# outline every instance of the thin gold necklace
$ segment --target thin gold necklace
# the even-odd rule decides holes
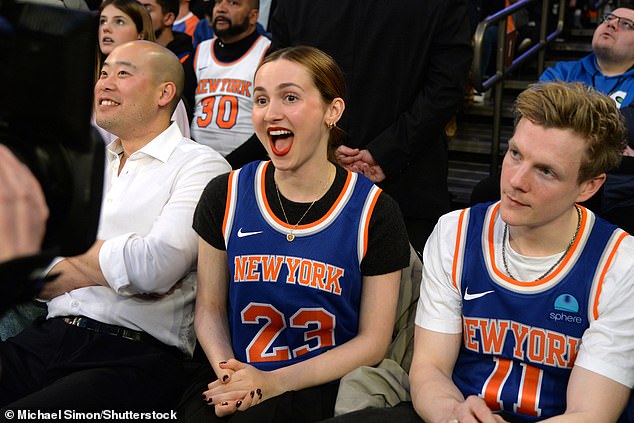
[[[575,210],[576,208],[578,218],[577,225],[575,232],[567,247],[563,253],[559,258],[546,272],[533,281],[538,281],[544,278],[548,275],[561,263],[564,258],[568,253],[574,244],[580,230],[581,222],[581,211],[579,207],[575,204]],[[505,224],[504,228],[502,244],[502,254],[503,264],[506,272],[510,278],[517,281],[513,274],[509,270],[506,257],[505,246],[508,234],[508,226],[509,225]]]
[[[274,181],[277,197],[285,219],[285,221],[289,228],[289,232],[286,236],[287,241],[290,242],[294,241],[295,237],[294,231],[295,231],[301,222],[313,206],[323,195],[328,187],[332,172],[331,170],[320,192],[321,194],[314,200],[312,202],[300,218],[295,225],[291,226],[289,222],[282,202],[277,184],[274,177]]]

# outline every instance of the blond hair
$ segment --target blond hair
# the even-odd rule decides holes
[[[582,83],[570,83],[557,81],[532,84],[516,98],[514,107],[515,125],[523,118],[537,125],[547,128],[569,129],[586,141],[586,154],[581,163],[578,178],[579,183],[588,180],[619,166],[625,146],[626,132],[624,121],[613,99]]]

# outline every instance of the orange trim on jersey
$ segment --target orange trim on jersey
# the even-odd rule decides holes
[[[576,238],[573,244],[568,252],[557,268],[549,275],[542,280],[543,282],[547,282],[553,279],[567,264],[571,259],[581,240],[582,236],[579,235],[584,233],[587,223],[587,211],[584,207],[577,205],[581,212],[581,218],[579,230]]]
[[[186,54],[186,55],[179,59],[181,63],[183,63],[189,58],[190,54]]]
[[[348,175],[344,184],[343,188],[342,188],[338,197],[326,214],[321,218],[315,222],[303,225],[299,225],[296,229],[306,229],[314,227],[318,225],[330,217],[330,216],[339,205],[341,202],[345,194],[348,190],[351,183],[352,177],[352,171],[347,170]]]
[[[211,43],[211,58],[217,65],[225,67],[234,65],[240,62],[250,54],[255,47],[264,36],[260,35],[257,38],[250,47],[241,57],[236,60],[232,62],[222,62],[218,60],[215,56],[213,46],[218,37],[214,37]],[[263,54],[264,55],[268,49],[268,46]],[[261,60],[263,58],[260,58],[260,62]]]
[[[261,173],[261,177],[260,190],[264,206],[268,214],[279,224],[287,228],[291,229],[291,226],[285,222],[278,219],[272,211],[271,207],[270,207],[268,199],[266,195],[265,184],[266,170],[272,161],[267,161],[262,167]]]
[[[348,175],[345,183],[337,199],[327,213],[318,220],[314,222],[302,225],[298,225],[297,228],[293,229],[295,231],[303,229],[308,229],[317,226],[329,217],[339,205],[348,189],[351,182],[352,176],[351,172],[347,170]],[[265,186],[265,176],[267,167],[271,162],[269,161],[265,163],[262,169],[262,173],[260,190],[266,211],[273,220],[278,224],[289,229],[293,228],[295,226],[281,220],[273,213],[266,195]]]
[[[536,287],[547,283],[560,274],[574,255],[578,247],[582,237],[580,234],[583,234],[587,225],[588,216],[587,211],[584,207],[578,205],[582,215],[580,225],[579,233],[573,244],[560,264],[546,277],[533,282],[521,281],[517,281],[511,278],[502,272],[496,266],[494,250],[494,242],[493,237],[494,233],[495,217],[499,212],[500,202],[494,206],[489,225],[488,233],[489,255],[489,259],[493,270],[498,277],[511,284],[518,287]]]
[[[196,15],[192,15],[191,17],[186,20],[185,21],[185,31],[183,31],[192,37],[194,36],[195,29],[200,20],[199,19]]]
[[[507,34],[515,30],[516,28],[512,16],[508,16],[507,19],[507,25],[506,32]],[[507,8],[510,6],[510,2],[511,1],[507,0],[505,2],[505,8]]]
[[[231,171],[229,175],[228,182],[227,196],[226,200],[225,211],[222,227],[222,233],[225,234],[226,227],[229,213],[231,208],[231,200],[234,187],[233,186],[233,177],[235,171]]]
[[[494,229],[495,217],[499,211],[500,203],[498,202],[494,207],[493,213],[492,213],[489,226],[487,233],[487,238],[489,254],[489,260],[491,264],[492,269],[497,276],[502,278],[506,281],[510,282],[514,282],[513,280],[507,277],[501,272],[500,272],[495,263],[494,244]]]
[[[460,291],[457,285],[457,272],[458,262],[460,255],[460,249],[464,219],[467,209],[463,209],[460,214],[458,224],[458,228],[455,245],[453,262],[452,269],[452,281],[455,288]]]
[[[598,304],[605,276],[613,260],[617,250],[620,244],[623,240],[628,234],[624,231],[618,238],[608,257],[608,258],[601,272],[598,283],[595,297],[593,307],[593,313],[594,319],[598,319]]]
[[[362,257],[366,257],[365,256],[367,250],[368,240],[369,227],[370,221],[372,215],[379,196],[382,190],[378,189],[374,194],[374,197],[371,202],[366,216],[366,220],[364,228],[363,241]]]

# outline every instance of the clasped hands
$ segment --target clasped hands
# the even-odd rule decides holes
[[[230,415],[239,410],[243,411],[265,400],[278,395],[284,392],[271,372],[262,371],[250,365],[234,359],[218,363],[221,370],[217,373],[218,379],[207,385],[209,389],[203,392],[202,399],[215,408],[215,412],[218,417]]]
[[[366,150],[353,149],[345,146],[339,146],[335,152],[335,156],[340,165],[351,171],[361,173],[370,179],[373,183],[379,183],[386,179],[386,176],[379,164],[374,159],[370,152]]]

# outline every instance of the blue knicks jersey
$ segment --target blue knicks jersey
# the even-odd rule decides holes
[[[494,235],[495,224],[503,225],[498,215],[499,203],[478,205],[462,212],[459,225],[453,280],[462,294],[463,330],[463,341],[453,374],[454,382],[465,396],[480,395],[492,410],[503,410],[529,421],[539,420],[563,413],[565,409],[567,384],[583,334],[591,320],[598,318],[597,306],[604,275],[616,248],[621,231],[581,207],[582,215],[580,230],[575,242],[560,264],[545,278],[532,282],[519,282],[510,278],[497,267],[495,258],[501,245]]]
[[[343,190],[326,215],[316,222],[299,226],[294,230],[295,238],[292,242],[287,241],[288,226],[271,212],[265,190],[265,173],[270,161],[250,164],[231,173],[223,230],[230,272],[229,303],[229,322],[234,353],[237,359],[251,364],[262,370],[270,370],[286,366],[322,353],[353,338],[358,332],[358,325],[362,279],[360,264],[366,249],[368,224],[380,190],[365,177],[349,172]]]

